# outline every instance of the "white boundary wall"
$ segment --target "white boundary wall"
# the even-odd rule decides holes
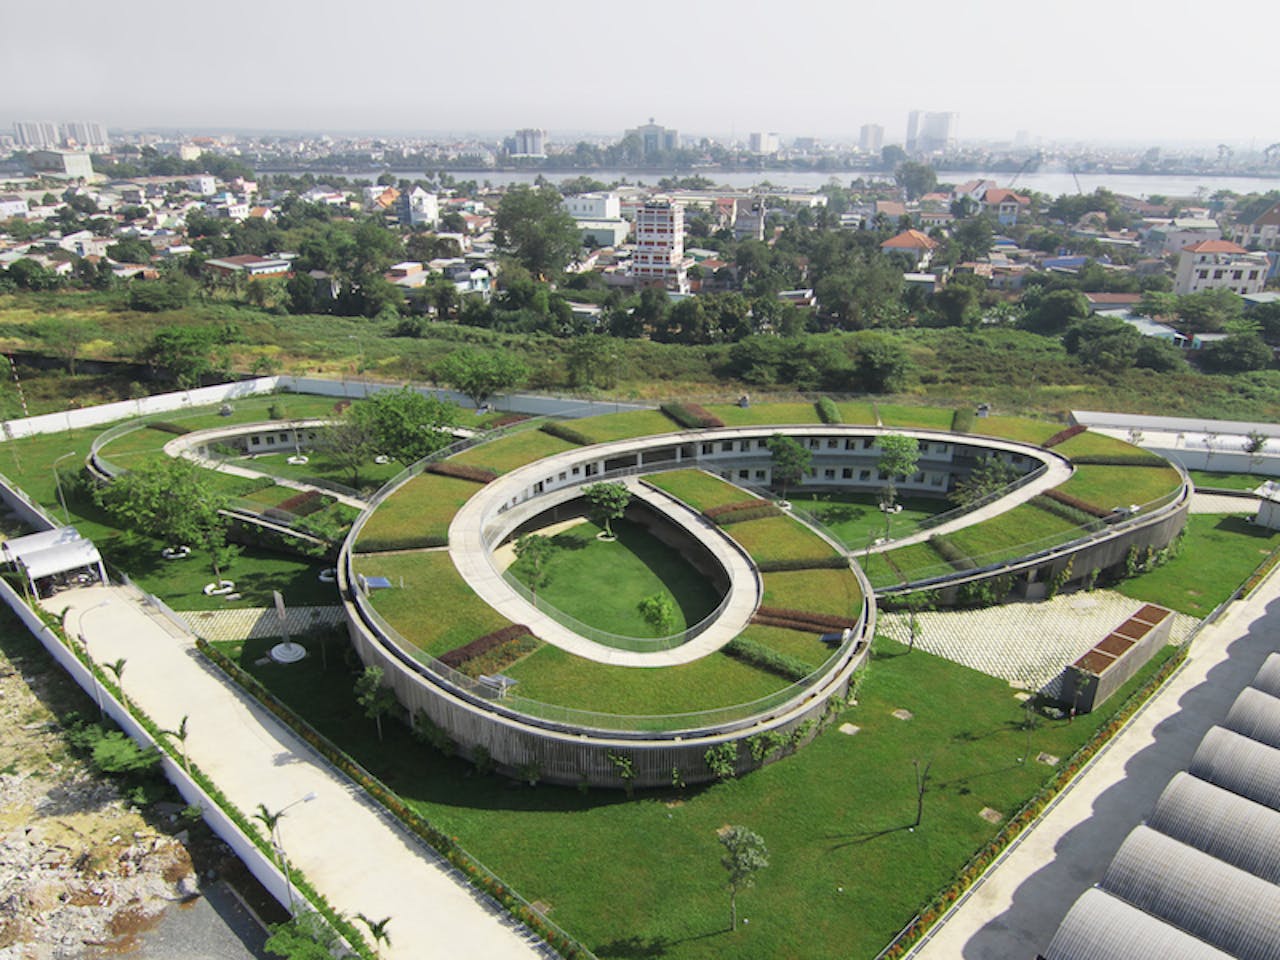
[[[384,390],[399,388],[405,384],[356,380],[335,380],[281,375],[259,378],[105,404],[93,407],[0,422],[0,439],[12,439],[107,424],[133,417],[174,412],[270,393],[277,390],[353,399],[362,398]],[[496,409],[539,415],[554,415],[574,418],[650,408],[646,405],[526,394],[499,395],[491,401]],[[471,400],[455,391],[418,386],[418,392],[468,407]]]

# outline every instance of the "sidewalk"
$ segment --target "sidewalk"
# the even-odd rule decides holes
[[[383,947],[383,958],[421,958],[440,948],[457,958],[529,958],[541,955],[536,942],[527,942],[507,919],[446,873],[444,863],[362,794],[352,783],[331,771],[287,729],[226,680],[196,652],[191,637],[175,638],[122,588],[97,586],[64,592],[43,603],[55,615],[70,606],[65,622],[69,632],[85,635],[91,656],[100,664],[125,658],[122,684],[125,694],[162,728],[173,729],[189,716],[188,755],[242,812],[251,816],[260,802],[275,812],[314,791],[316,799],[291,807],[280,823],[281,840],[288,857],[336,909],[351,917],[360,912],[377,919],[388,916],[391,947]]]
[[[1280,577],[1270,577],[1250,600],[1237,602],[1219,622],[1201,632],[1183,666],[1110,743],[1043,819],[1030,829],[935,931],[933,936],[909,955],[920,960],[1026,960],[1044,950],[1076,898],[1099,880],[1129,831],[1149,817],[1158,797],[1173,775],[1187,766],[1206,731],[1224,718],[1240,690],[1249,684],[1267,656],[1280,645]]]

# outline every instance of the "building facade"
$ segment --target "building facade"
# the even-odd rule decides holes
[[[545,146],[547,134],[545,130],[537,128],[525,128],[516,131],[510,143],[510,154],[514,157],[521,157],[542,158],[546,156]]]
[[[1259,292],[1265,286],[1270,263],[1265,253],[1247,251],[1237,244],[1222,240],[1204,240],[1184,248],[1179,255],[1174,292],[1183,295],[1211,289],[1227,289],[1242,296]]]
[[[878,154],[882,151],[884,143],[884,126],[876,124],[865,124],[860,127],[859,140],[859,150],[865,153]]]
[[[679,148],[679,134],[677,129],[664,127],[656,124],[651,117],[649,123],[626,131],[626,137],[635,136],[639,139],[642,156],[646,158],[653,156],[659,153],[675,151]]]
[[[632,262],[632,277],[637,285],[662,285],[668,290],[683,294],[689,293],[687,273],[688,264],[684,255],[683,238],[684,227],[683,208],[679,203],[649,202],[636,209],[635,238],[636,247]]]

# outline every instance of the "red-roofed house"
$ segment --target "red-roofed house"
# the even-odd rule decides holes
[[[1243,296],[1261,291],[1265,285],[1270,262],[1265,253],[1248,251],[1232,241],[1211,239],[1198,242],[1185,247],[1180,252],[1175,281],[1174,292],[1183,295],[1210,289],[1228,289]]]
[[[999,223],[1006,226],[1016,224],[1019,212],[1030,207],[1030,198],[1018,194],[1008,189],[992,187],[986,190],[981,200],[981,207],[983,212],[993,214]]]
[[[1236,241],[1253,249],[1275,250],[1280,249],[1280,203],[1276,203],[1250,221],[1237,224],[1234,231]]]
[[[919,230],[909,229],[881,243],[882,252],[892,254],[905,254],[915,258],[915,270],[922,270],[927,267],[939,243]]]

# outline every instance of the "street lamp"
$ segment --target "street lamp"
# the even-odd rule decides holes
[[[69,514],[60,481],[60,477],[58,472],[57,467],[60,462],[68,457],[77,455],[75,451],[70,451],[60,456],[53,461],[52,468],[53,475],[55,482],[58,498],[62,508],[66,525],[70,525]]]
[[[259,818],[270,827],[272,847],[280,861],[281,869],[285,878],[287,895],[291,915],[296,913],[288,863],[282,843],[280,833],[280,821],[288,810],[297,805],[310,802],[316,798],[317,794],[313,791],[286,805],[273,814],[268,811],[264,805],[260,805],[260,813]]]
[[[107,598],[79,611],[76,618],[76,635],[83,651],[89,660],[88,669],[93,682],[95,698],[100,712],[100,718],[105,718],[105,712],[102,697],[101,687],[94,666],[93,658],[88,648],[86,638],[83,632],[83,618],[91,611],[108,606],[110,602]]]

